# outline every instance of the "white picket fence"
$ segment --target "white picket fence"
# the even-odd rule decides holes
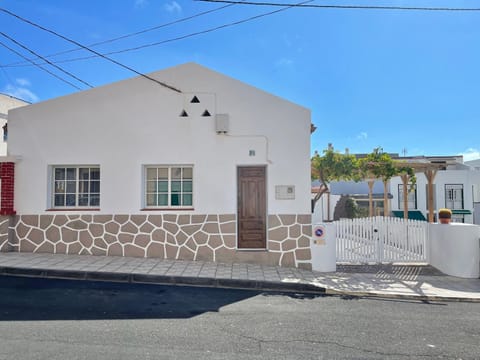
[[[370,218],[344,219],[334,222],[336,229],[336,246],[337,262],[363,263],[394,262],[428,262],[427,245],[429,229],[427,222],[415,220],[405,220],[400,218],[386,217],[374,217]]]

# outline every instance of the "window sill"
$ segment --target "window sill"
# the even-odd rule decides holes
[[[71,211],[100,211],[100,208],[52,208],[44,210],[48,212],[53,212],[58,211],[56,212]]]
[[[139,210],[142,211],[193,211],[194,209],[193,207],[189,208],[181,207],[177,208],[143,208]]]

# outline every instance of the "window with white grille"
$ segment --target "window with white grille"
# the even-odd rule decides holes
[[[69,165],[65,166],[56,166],[52,167],[53,192],[52,201],[53,208],[96,208],[100,206],[100,168],[97,166],[74,166]]]
[[[145,206],[148,208],[180,208],[184,207],[191,208],[193,205],[193,170],[192,166],[145,166]]]
[[[453,210],[454,209],[464,209],[464,205],[463,196],[464,193],[463,188],[463,184],[446,184],[445,187],[445,207]]]

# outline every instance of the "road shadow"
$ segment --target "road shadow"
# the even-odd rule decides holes
[[[83,281],[7,276],[0,276],[0,321],[92,320],[190,318],[208,312],[218,312],[221,307],[259,295],[261,291],[181,286],[175,286],[148,284],[118,283],[94,281]]]

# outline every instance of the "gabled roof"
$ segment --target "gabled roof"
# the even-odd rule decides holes
[[[225,91],[234,86],[238,89],[243,88],[242,93],[248,96],[267,97],[302,109],[305,111],[310,111],[309,109],[279,97],[234,78],[228,76],[193,62],[189,62],[161,70],[149,73],[145,76],[138,76],[99,86],[92,89],[85,90],[30,105],[32,106],[53,101],[60,101],[65,98],[71,99],[80,98],[96,93],[113,95],[117,89],[127,89],[133,83],[137,84],[140,80],[147,86],[156,87],[166,95],[179,96],[195,93],[217,93]],[[171,89],[162,85],[163,83],[173,88]],[[245,101],[245,99],[239,99],[239,101]]]
[[[147,74],[147,75],[173,86],[185,93],[198,91],[202,91],[201,87],[206,91],[210,90],[213,91],[220,82],[230,82],[246,89],[248,93],[252,93],[258,96],[266,96],[289,103],[297,107],[301,107],[308,110],[302,106],[251,85],[237,79],[216,71],[194,62],[186,63],[171,67]],[[203,79],[208,81],[201,81],[200,85],[198,79]],[[196,87],[192,88],[195,83]]]

